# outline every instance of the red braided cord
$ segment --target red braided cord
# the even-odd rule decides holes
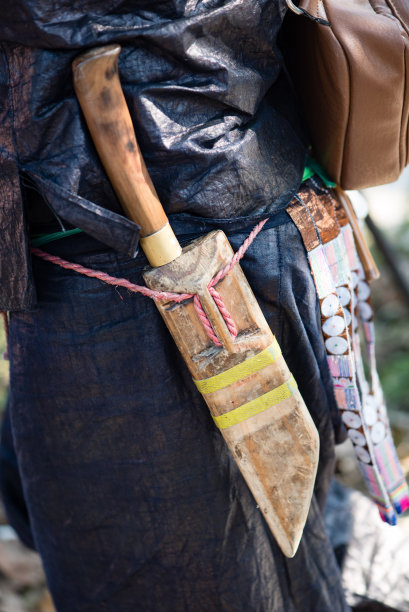
[[[209,338],[218,346],[222,346],[214,331],[197,295],[155,291],[143,286],[136,285],[125,279],[113,277],[105,273],[84,267],[79,264],[75,264],[67,261],[57,256],[49,254],[36,248],[32,248],[32,253],[48,262],[58,265],[64,269],[68,269],[92,278],[96,278],[108,284],[116,286],[121,286],[133,292],[138,293],[155,300],[159,299],[173,301],[178,303],[190,298],[194,297],[194,307],[204,327]],[[208,286],[209,291],[217,306],[233,338],[237,336],[238,332],[234,322],[220,295],[214,288],[217,283],[228,274],[234,266],[243,256],[268,219],[265,219],[257,224],[238,250],[232,259],[210,282]]]
[[[269,220],[267,219],[263,220],[256,225],[235,254],[229,263],[213,278],[209,284],[209,286],[215,286],[220,280],[226,276],[229,271],[234,267],[243,256],[265,224]]]
[[[141,294],[152,299],[156,299],[167,300],[176,302],[180,302],[193,297],[193,294],[181,294],[166,292],[155,291],[143,286],[136,285],[123,278],[113,277],[105,273],[84,267],[80,265],[69,262],[55,255],[51,255],[36,248],[32,248],[32,253],[46,261],[56,264],[65,269],[69,269],[89,277],[96,278],[108,284],[116,286],[121,286],[133,292]]]
[[[235,324],[220,295],[214,287],[209,286],[209,291],[219,310],[222,315],[225,322],[233,338],[236,338],[238,331]]]
[[[195,309],[204,328],[208,336],[213,342],[217,346],[221,347],[222,345],[215,333],[207,316],[201,304],[199,296],[196,294],[194,297],[194,305]]]

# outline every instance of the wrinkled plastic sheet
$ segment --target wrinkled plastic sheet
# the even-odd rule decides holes
[[[340,434],[339,414],[335,405],[317,313],[316,294],[298,229],[289,222],[261,231],[248,256],[242,260],[243,269],[262,306],[321,435],[320,462],[312,505],[298,553],[291,559],[284,558],[266,528],[264,520],[208,410],[151,300],[33,258],[33,269],[40,303],[37,311],[11,314],[10,326],[11,385],[9,403],[11,426],[3,431],[2,460],[3,493],[10,523],[28,541],[29,534],[42,558],[49,587],[59,612],[127,612],[136,609],[146,612],[346,612],[341,577],[323,528],[320,504],[325,500],[334,465],[334,437]],[[133,260],[107,250],[82,234],[47,245],[48,252],[140,285],[146,262],[142,255]],[[248,234],[242,231],[229,237],[234,250],[238,249]]]
[[[392,527],[382,522],[375,505],[361,493],[347,488],[334,481],[332,484],[326,508],[325,525],[332,544],[342,565],[342,576],[347,602],[356,609],[374,612],[391,610],[401,612],[409,612],[409,532],[401,527],[405,518],[401,519],[397,526]]]

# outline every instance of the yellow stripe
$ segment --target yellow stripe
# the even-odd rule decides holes
[[[239,381],[273,363],[282,354],[276,338],[268,348],[233,367],[219,374],[209,378],[200,380],[194,380],[199,391],[203,394],[207,394],[219,390]]]
[[[224,429],[242,422],[255,415],[262,412],[271,407],[290,397],[297,388],[296,382],[292,375],[289,380],[285,383],[247,403],[229,412],[219,416],[213,416],[214,421],[219,429]]]

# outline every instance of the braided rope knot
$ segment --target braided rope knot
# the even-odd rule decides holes
[[[89,277],[98,279],[105,283],[110,285],[123,287],[134,293],[138,293],[155,300],[164,300],[178,303],[193,298],[195,310],[208,336],[216,346],[222,346],[203,308],[198,295],[185,293],[181,294],[164,291],[157,291],[132,283],[126,279],[111,276],[101,271],[90,269],[78,264],[67,261],[59,257],[45,252],[37,248],[31,248],[32,254],[46,261]],[[268,219],[265,219],[257,224],[230,261],[208,284],[208,289],[233,339],[237,337],[238,331],[231,315],[226,307],[220,294],[215,287],[233,268],[243,256]]]

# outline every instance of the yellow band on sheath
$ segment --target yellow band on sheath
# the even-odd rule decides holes
[[[174,260],[181,254],[182,250],[176,237],[168,222],[166,225],[156,232],[140,239],[140,244],[151,266],[155,267],[159,267]]]
[[[243,379],[271,364],[282,354],[276,338],[268,348],[233,367],[219,374],[209,378],[200,380],[193,380],[201,394],[207,394],[217,391]]]
[[[213,416],[213,420],[219,429],[225,429],[242,422],[257,414],[262,412],[271,407],[290,397],[298,387],[295,380],[292,375],[288,381],[272,390],[245,404],[229,412],[219,416]]]

